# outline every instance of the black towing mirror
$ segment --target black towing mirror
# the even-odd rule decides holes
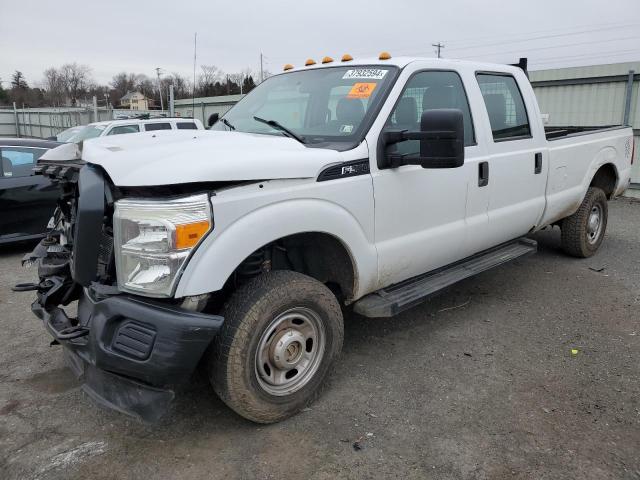
[[[209,129],[210,128],[219,120],[219,115],[218,113],[214,113],[209,116],[207,124]]]
[[[464,163],[464,126],[462,110],[456,109],[434,109],[423,111],[421,118],[421,128],[419,132],[401,131],[388,131],[383,133],[383,140],[386,146],[409,140],[419,140],[420,144],[419,155],[412,154],[386,153],[387,165],[393,169],[405,165],[419,165],[425,168],[454,168],[461,167]]]

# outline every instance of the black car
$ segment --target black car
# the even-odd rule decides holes
[[[36,162],[47,150],[63,144],[55,141],[34,139],[0,138],[0,154],[1,158],[0,173],[0,244],[39,238],[45,234],[48,222],[54,211],[59,193],[58,187],[51,182],[47,177],[33,174],[32,170]]]

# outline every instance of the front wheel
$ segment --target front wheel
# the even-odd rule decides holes
[[[608,217],[608,208],[606,195],[602,189],[594,187],[590,187],[583,201],[578,210],[572,215],[563,220],[561,226],[561,237],[563,250],[570,255],[583,258],[592,256],[599,248],[603,240],[606,229]]]
[[[226,404],[243,417],[258,423],[273,423],[292,416],[310,403],[319,395],[324,378],[341,350],[343,341],[343,321],[340,307],[334,295],[325,285],[303,274],[287,271],[274,271],[256,277],[234,293],[223,309],[225,322],[215,341],[210,359],[210,379],[215,391]]]

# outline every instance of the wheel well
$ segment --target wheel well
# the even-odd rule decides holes
[[[234,287],[253,277],[271,270],[290,270],[305,274],[327,285],[336,295],[341,300],[349,301],[353,296],[356,288],[355,281],[355,266],[347,249],[341,241],[329,234],[318,232],[296,234],[281,238],[265,245],[248,256],[236,269],[227,282],[228,286]]]
[[[603,190],[607,198],[610,199],[614,192],[617,182],[617,174],[615,168],[612,164],[605,164],[598,169],[590,184],[591,187],[597,187]]]

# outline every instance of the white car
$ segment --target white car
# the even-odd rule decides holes
[[[77,143],[86,140],[99,137],[143,132],[167,130],[203,130],[204,128],[201,121],[197,119],[183,118],[153,118],[149,119],[134,119],[118,120],[95,122],[79,128],[73,135],[65,139],[64,142]]]
[[[607,201],[621,194],[629,184],[634,145],[632,129],[624,126],[545,128],[531,85],[522,69],[511,66],[439,59],[381,57],[377,59],[325,61],[285,72],[262,82],[219,120],[212,131],[109,137],[87,142],[80,156],[59,157],[54,149],[43,156],[36,170],[62,183],[64,194],[54,220],[61,240],[47,239],[32,255],[40,264],[40,282],[30,287],[39,291],[32,309],[63,348],[91,397],[116,410],[151,420],[158,418],[174,396],[174,385],[187,380],[201,359],[208,367],[213,388],[229,407],[250,420],[266,424],[287,418],[312,403],[343,344],[343,308],[349,306],[365,317],[391,316],[426,300],[431,294],[462,279],[537,250],[527,234],[552,225],[561,227],[564,251],[579,258],[594,255],[603,240],[607,224]],[[71,320],[60,306],[78,299],[78,317]]]

